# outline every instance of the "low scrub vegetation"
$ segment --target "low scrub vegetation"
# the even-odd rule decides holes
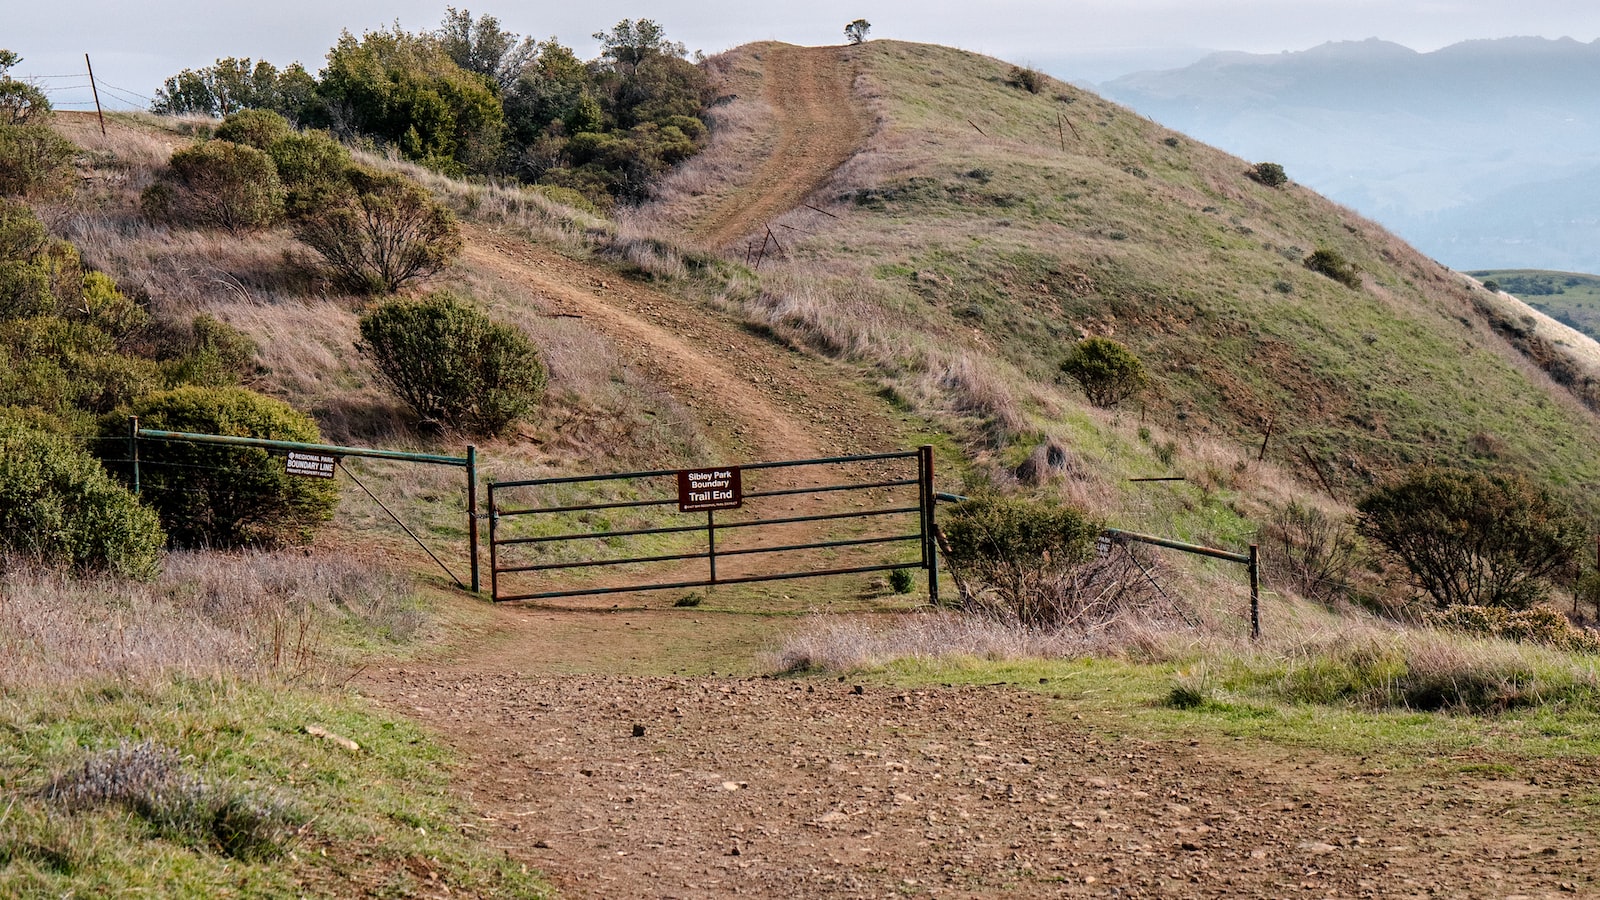
[[[1060,366],[1061,373],[1077,383],[1093,405],[1103,408],[1111,408],[1135,396],[1148,385],[1148,378],[1141,362],[1127,347],[1109,338],[1092,337],[1078,343]]]
[[[542,394],[547,374],[534,346],[520,330],[494,321],[450,292],[438,292],[417,300],[392,300],[378,306],[360,320],[361,348],[396,394],[427,422],[476,434],[496,435],[532,414]]]
[[[1016,66],[1011,69],[1006,82],[1014,87],[1020,88],[1032,94],[1038,94],[1043,90],[1048,81],[1048,77],[1042,73],[1030,67]]]
[[[315,527],[330,519],[339,494],[330,480],[302,478],[285,473],[281,456],[275,458],[264,449],[173,441],[141,441],[139,463],[142,500],[158,513],[173,546],[184,548],[276,547],[308,541]],[[282,402],[239,387],[205,388],[190,386],[143,396],[131,408],[143,427],[158,430],[314,443],[321,439],[314,421]],[[116,471],[132,476],[116,438],[126,437],[126,421],[111,419],[102,435],[117,454]]]
[[[293,225],[295,236],[321,254],[344,285],[358,292],[389,293],[414,280],[429,277],[450,265],[464,246],[454,214],[431,199],[423,188],[403,176],[359,167],[349,167],[342,178],[298,213]]]
[[[1102,527],[1082,512],[1060,504],[987,495],[950,506],[941,524],[947,547],[947,559],[966,609],[1026,629],[1050,632],[1098,630],[1136,620],[1156,619],[1176,611],[1169,606],[1152,602],[1147,575],[1128,555],[1110,559],[1096,558],[1091,549]]]
[[[1397,557],[1438,607],[1485,606],[1523,610],[1547,597],[1546,579],[1565,568],[1588,539],[1581,522],[1551,493],[1514,474],[1490,474],[1440,467],[1423,467],[1375,490],[1360,501],[1358,526],[1362,533]]]
[[[212,850],[238,860],[272,859],[282,854],[306,818],[278,798],[187,772],[175,750],[146,741],[121,745],[89,756],[78,767],[54,776],[39,794],[51,805],[70,813],[109,807],[122,809],[147,823],[157,835],[202,850]]]
[[[22,59],[12,51],[0,49],[0,196],[55,197],[70,191],[73,173],[72,162],[77,153],[76,147],[49,127],[52,110],[46,94],[37,87],[9,76],[8,71]]]
[[[1280,187],[1288,183],[1288,178],[1283,167],[1279,164],[1271,162],[1261,162],[1253,166],[1248,173],[1253,180],[1269,187]]]
[[[1352,289],[1359,289],[1361,285],[1359,268],[1349,261],[1339,251],[1323,248],[1315,251],[1305,258],[1303,263],[1306,268],[1329,278]]]
[[[144,213],[154,221],[183,226],[222,229],[236,236],[271,226],[282,218],[284,193],[271,158],[254,147],[223,140],[211,140],[175,151],[166,173],[142,195]]]
[[[109,477],[94,457],[67,438],[29,426],[24,416],[0,410],[0,554],[0,569],[11,563],[63,565],[79,572],[105,572],[145,579],[155,574],[164,537],[155,514]]]

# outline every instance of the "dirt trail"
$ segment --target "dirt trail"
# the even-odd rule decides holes
[[[391,705],[436,725],[469,761],[465,778],[484,817],[472,825],[486,841],[546,871],[567,897],[1093,896],[1260,897],[1593,896],[1594,827],[1586,808],[1567,799],[1593,790],[1593,761],[1542,763],[1537,777],[1483,775],[1452,762],[1405,773],[1349,758],[1256,744],[1134,740],[1066,719],[1050,697],[1011,688],[862,689],[829,680],[712,679],[575,676],[552,678],[505,670],[437,671],[416,665],[383,672],[370,689]]]
[[[465,263],[538,297],[549,314],[577,315],[612,341],[624,359],[699,415],[708,430],[744,456],[744,460],[805,458],[895,448],[895,429],[831,364],[795,353],[751,333],[732,318],[659,293],[522,240],[479,226],[466,226]]]
[[[763,98],[775,112],[776,143],[753,180],[700,217],[690,231],[690,239],[702,246],[719,249],[762,229],[768,221],[799,205],[860,148],[868,135],[867,115],[852,93],[854,70],[841,47],[802,47],[774,43],[764,54]]]

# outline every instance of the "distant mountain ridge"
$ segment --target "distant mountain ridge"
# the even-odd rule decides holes
[[[1540,268],[1600,272],[1600,42],[1520,37],[1462,42],[1426,54],[1379,39],[1328,43],[1304,51],[1267,55],[1230,52],[1213,54],[1186,68],[1129,75],[1099,86],[1102,94],[1168,126],[1248,158],[1281,162],[1293,179],[1379,220],[1431,255],[1456,268]]]

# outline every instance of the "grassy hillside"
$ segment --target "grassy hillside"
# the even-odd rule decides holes
[[[1526,269],[1510,270],[1480,270],[1467,273],[1486,283],[1493,282],[1494,286],[1522,300],[1540,311],[1592,337],[1600,339],[1600,277],[1576,273]]]
[[[866,150],[842,169],[830,187],[828,215],[804,208],[783,218],[786,258],[762,272],[762,292],[745,305],[796,340],[874,363],[896,391],[972,416],[974,446],[1013,464],[1041,438],[1090,443],[1074,423],[1081,399],[1055,382],[1057,365],[1069,345],[1087,334],[1109,335],[1132,346],[1153,371],[1155,385],[1140,407],[1122,412],[1181,437],[1212,437],[1244,456],[1274,422],[1267,457],[1348,498],[1390,471],[1425,461],[1526,468],[1592,507],[1576,488],[1600,474],[1587,448],[1600,433],[1594,417],[1499,336],[1479,308],[1488,294],[1473,282],[1424,258],[1381,228],[1299,186],[1267,187],[1246,176],[1251,164],[1175,134],[1089,93],[1051,81],[1037,95],[1008,83],[1009,64],[948,48],[876,40],[850,51],[879,124]],[[1361,286],[1354,290],[1306,268],[1302,259],[1317,249],[1335,251],[1361,269]]]

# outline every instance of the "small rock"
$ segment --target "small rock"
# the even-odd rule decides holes
[[[636,738],[639,737],[643,737],[646,733],[646,729],[644,725],[640,724],[634,724],[632,727],[632,736]]]
[[[855,685],[852,690],[852,693],[856,695],[862,695],[864,692],[864,687],[861,685]]]

